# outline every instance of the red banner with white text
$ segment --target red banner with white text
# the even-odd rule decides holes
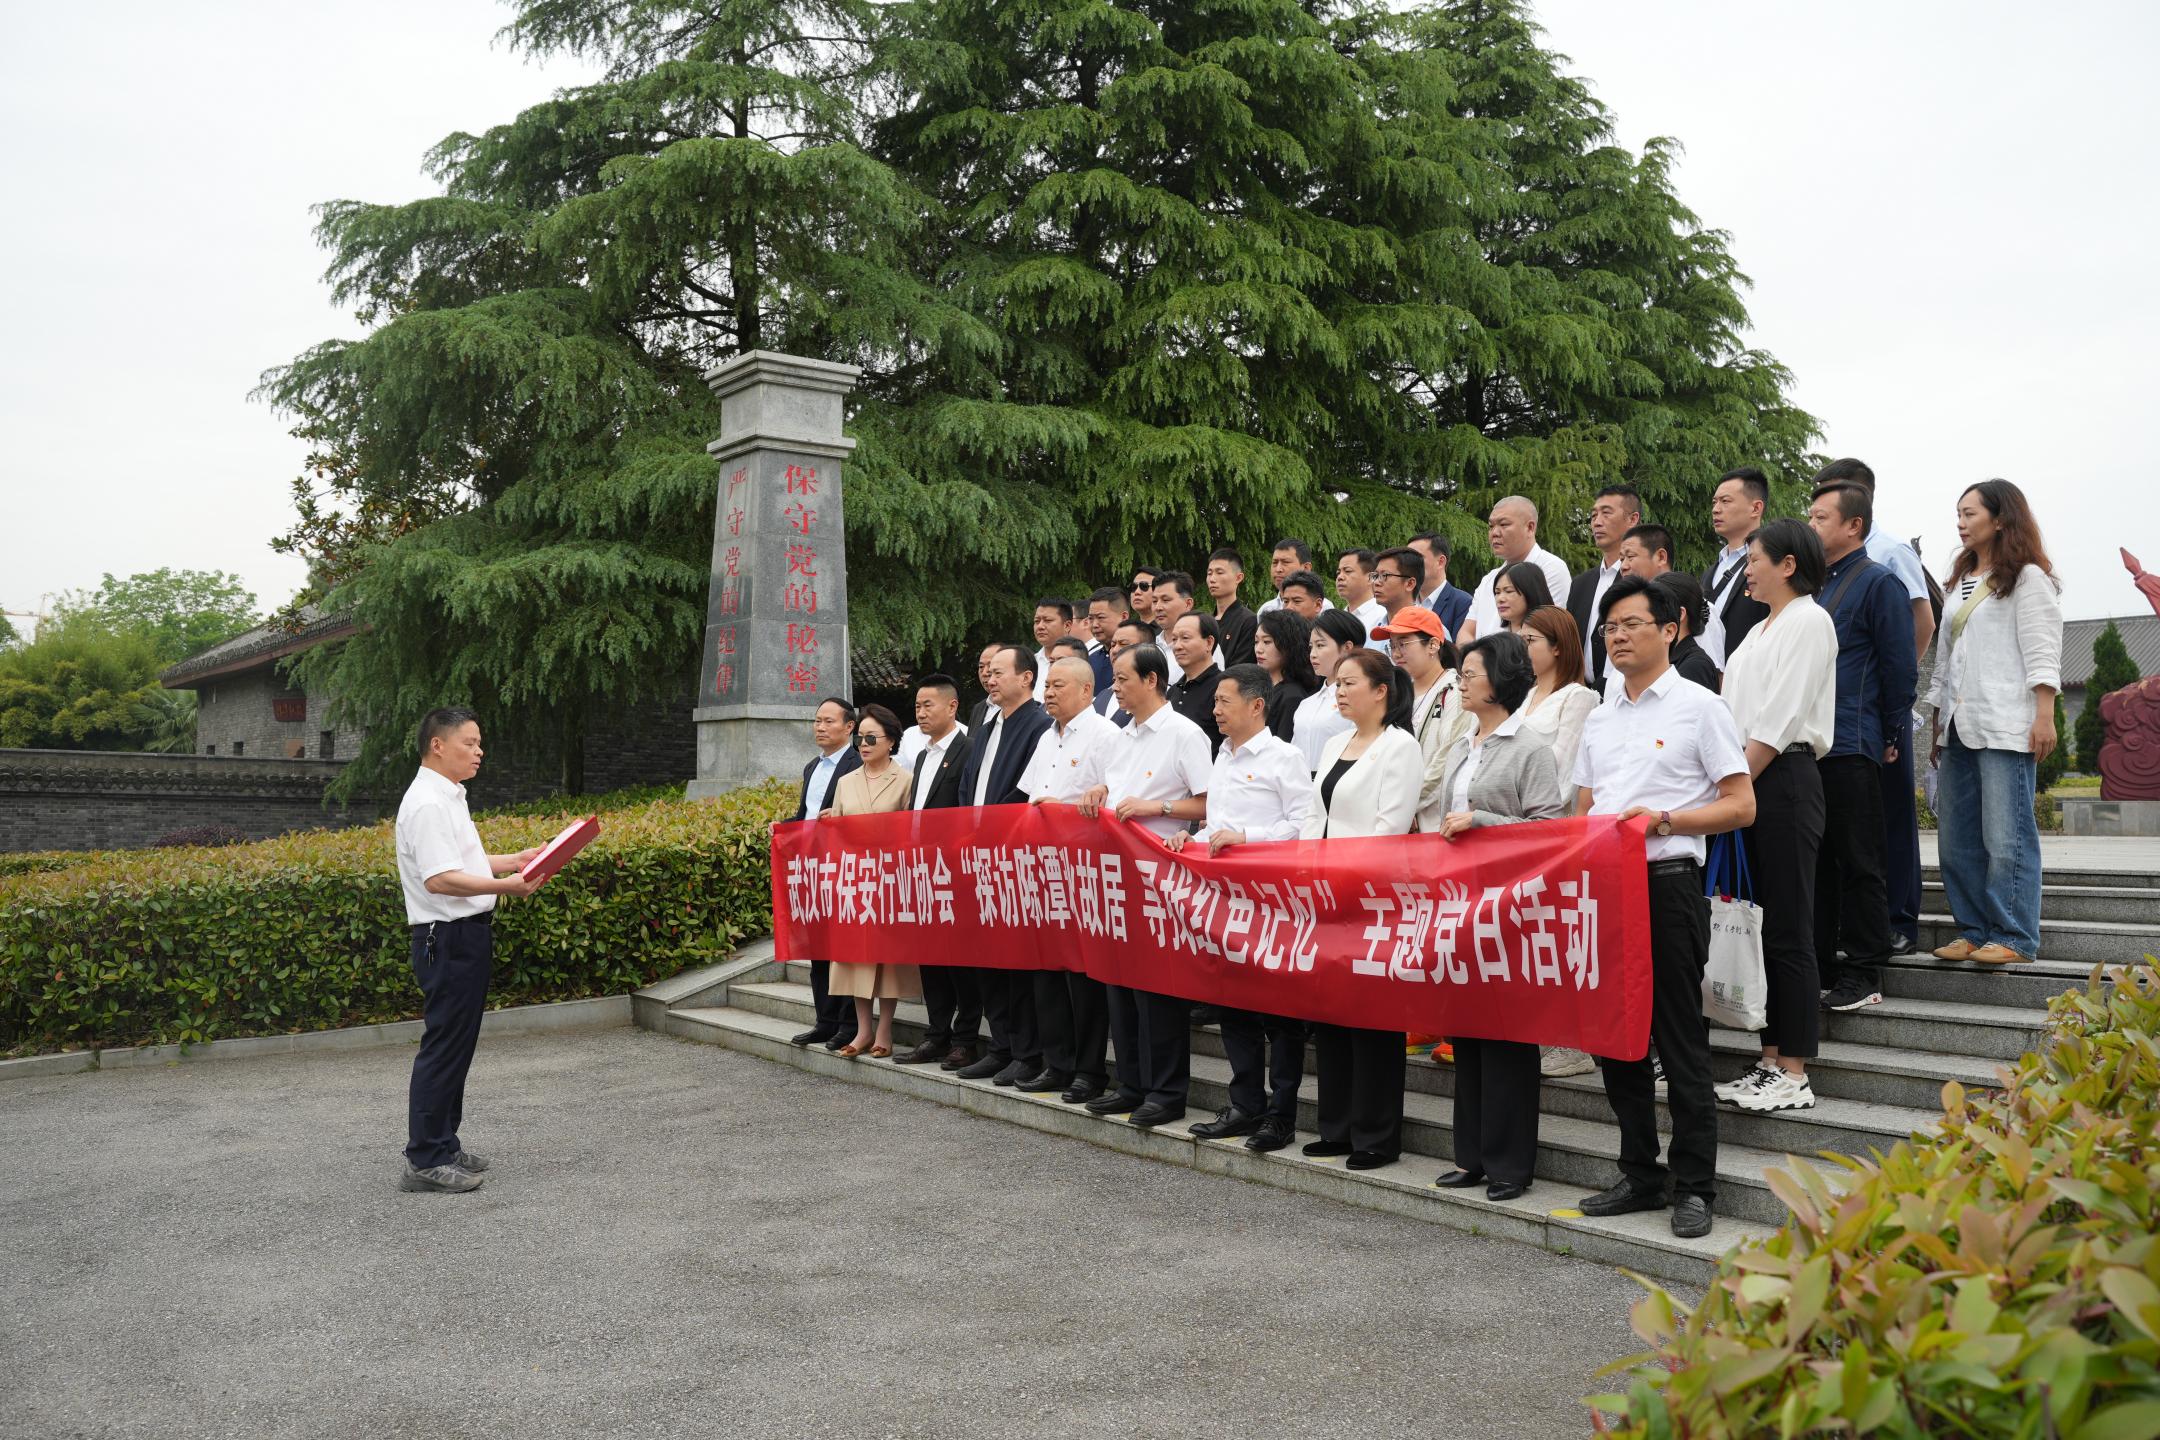
[[[1211,858],[1199,841],[1174,854],[1146,827],[1053,804],[899,812],[775,826],[771,875],[778,959],[1082,971],[1105,982],[1210,1003],[1352,1027],[1569,1045],[1612,1058],[1638,1059],[1647,1052],[1651,992],[1644,825],[1603,816],[1481,828],[1452,840],[1426,835],[1245,844]]]

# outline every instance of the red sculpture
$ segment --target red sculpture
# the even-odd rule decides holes
[[[2150,677],[2097,699],[2106,732],[2099,759],[2103,800],[2160,800],[2160,676]],[[2138,589],[2160,614],[2160,577],[2145,572],[2135,556],[2125,549],[2118,550]]]

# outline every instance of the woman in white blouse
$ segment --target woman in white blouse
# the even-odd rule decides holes
[[[1406,711],[1395,692],[1407,684],[1406,676],[1376,651],[1358,649],[1339,660],[1333,679],[1340,708],[1351,727],[1326,742],[1302,834],[1307,840],[1409,834],[1424,768],[1423,752],[1408,730],[1388,724],[1389,708]],[[1318,1140],[1303,1147],[1308,1157],[1347,1156],[1347,1168],[1371,1170],[1400,1159],[1406,1062],[1404,1033],[1316,1025]]]
[[[1544,606],[1529,614],[1521,631],[1537,679],[1521,711],[1527,727],[1547,737],[1552,746],[1558,774],[1565,780],[1571,776],[1584,723],[1602,698],[1579,680],[1584,671],[1583,639],[1572,615],[1560,606]]]
[[[1324,610],[1312,624],[1309,645],[1313,670],[1321,681],[1320,688],[1300,702],[1294,711],[1292,740],[1304,756],[1309,770],[1317,771],[1329,740],[1353,727],[1341,711],[1332,677],[1342,657],[1364,646],[1367,636],[1365,627],[1355,614],[1343,609]]]
[[[1757,802],[1756,819],[1741,835],[1761,918],[1761,939],[1767,984],[1767,1018],[1759,1061],[1747,1074],[1716,1089],[1720,1100],[1756,1112],[1811,1108],[1815,1102],[1805,1063],[1818,1052],[1821,987],[1814,940],[1815,879],[1826,810],[1816,761],[1830,749],[1835,727],[1837,638],[1834,622],[1811,598],[1822,583],[1827,566],[1819,537],[1805,522],[1779,518],[1752,534],[1744,563],[1748,594],[1770,608],[1728,659],[1721,690],[1745,746]]]
[[[1939,846],[1945,893],[1960,936],[1934,952],[1939,958],[1992,964],[2025,963],[2036,956],[2041,902],[2041,858],[2033,805],[2037,766],[2058,744],[2053,707],[2060,684],[2062,629],[2059,589],[2036,522],[2021,489],[2006,480],[1991,480],[1969,487],[1958,501],[1957,526],[1962,548],[1953,563],[1927,700],[1935,707],[1932,751],[1939,768]]]
[[[1578,679],[1584,672],[1583,640],[1572,614],[1560,606],[1543,606],[1530,613],[1519,633],[1526,645],[1536,680],[1518,713],[1525,729],[1543,736],[1551,746],[1562,785],[1572,799],[1571,779],[1584,725],[1603,698]],[[1539,1073],[1552,1079],[1588,1073],[1596,1068],[1594,1058],[1577,1048],[1556,1046],[1542,1050]]]

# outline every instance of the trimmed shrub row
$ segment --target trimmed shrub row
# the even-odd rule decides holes
[[[419,1005],[394,858],[392,824],[306,833],[236,847],[115,852],[70,858],[69,865],[0,877],[0,1053],[12,1054],[293,1032],[413,1018]],[[493,1003],[524,1004],[620,993],[722,956],[742,939],[771,928],[768,825],[792,810],[793,788],[771,783],[704,803],[669,799],[612,810],[594,844],[533,897],[499,905]],[[477,822],[491,854],[542,843],[585,806],[557,800],[554,813],[498,815]]]
[[[2048,1043],[2005,1072],[2005,1089],[1974,1094],[1946,1085],[1942,1128],[1865,1160],[1833,1155],[1850,1173],[1836,1190],[1803,1166],[1768,1177],[1794,1215],[1775,1236],[1727,1255],[1702,1304],[1690,1312],[1657,1286],[1634,1308],[1634,1329],[1654,1350],[1607,1368],[1631,1375],[1627,1394],[1592,1397],[1591,1404],[1626,1417],[1598,1432],[1644,1440],[1724,1440],[1759,1436],[2048,1437],[2052,1440],[2150,1440],[2160,1432],[2160,989],[2150,963],[2094,978],[2051,1004]]]

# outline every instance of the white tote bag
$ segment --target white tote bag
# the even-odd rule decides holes
[[[1706,880],[1710,911],[1709,951],[1701,987],[1703,1013],[1713,1024],[1740,1031],[1760,1031],[1767,1023],[1767,985],[1761,938],[1763,909],[1741,894],[1753,894],[1743,842],[1736,832],[1714,838]]]

